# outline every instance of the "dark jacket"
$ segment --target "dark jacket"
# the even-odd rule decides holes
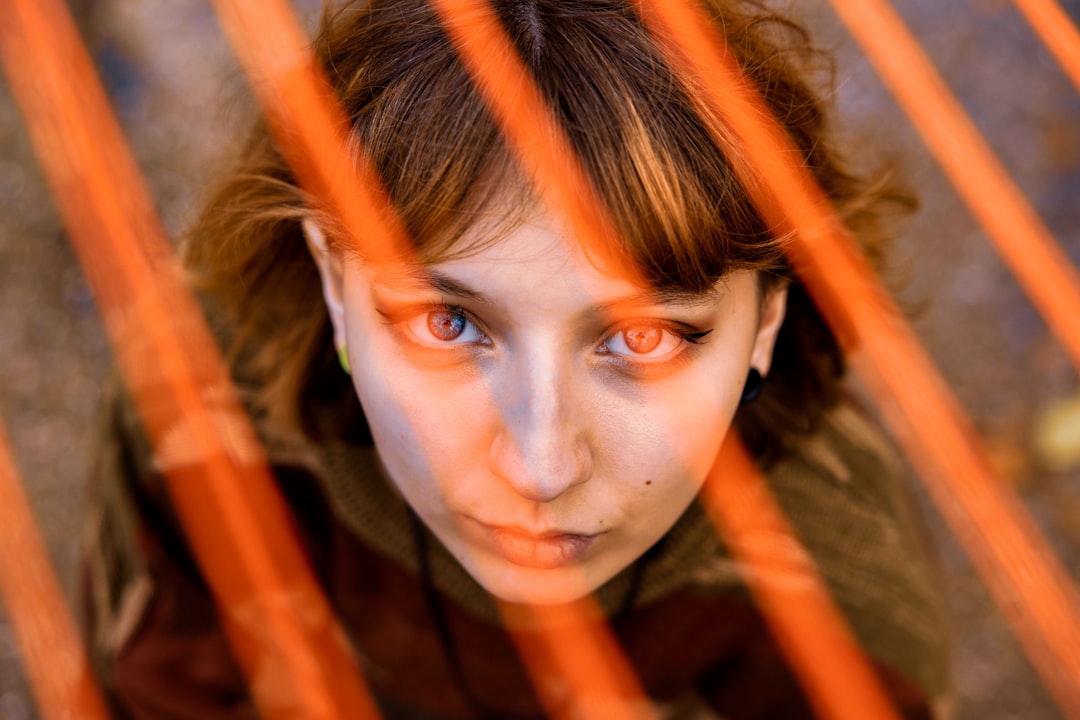
[[[371,445],[332,438],[314,445],[263,425],[257,424],[279,487],[295,516],[301,539],[319,580],[361,658],[361,668],[386,718],[543,717],[542,709],[489,597],[427,531],[420,528],[382,475]],[[112,405],[92,483],[84,582],[88,635],[95,667],[119,718],[255,718],[243,678],[216,617],[212,600],[173,512],[152,452],[130,405],[119,398]],[[853,630],[907,718],[940,717],[947,680],[947,643],[934,573],[898,473],[876,431],[850,407],[833,412],[823,430],[767,473],[769,483]],[[721,717],[729,720],[812,717],[802,693],[741,582],[739,571],[696,502],[657,546],[597,592],[612,627],[662,717]]]

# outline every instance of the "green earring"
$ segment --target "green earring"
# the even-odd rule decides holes
[[[343,345],[338,350],[337,355],[341,368],[346,374],[351,375],[351,369],[347,352],[347,348]]]

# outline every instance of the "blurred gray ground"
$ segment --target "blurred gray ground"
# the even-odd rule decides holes
[[[892,260],[894,284],[925,344],[990,447],[993,457],[1075,576],[1080,565],[1080,469],[1050,471],[1033,453],[1033,424],[1050,402],[1077,396],[1076,373],[860,53],[823,0],[787,1],[816,28],[820,42],[838,54],[837,96],[842,128],[866,159],[892,157],[921,195],[924,207],[897,243]],[[69,246],[5,84],[0,86],[0,412],[56,568],[69,594],[73,593],[84,469],[94,441],[95,413],[110,354],[93,302]],[[130,0],[81,0],[72,4],[114,97],[118,111],[169,231],[175,234],[190,220],[199,192],[214,175],[245,100],[243,84],[206,4],[192,0],[137,2]],[[1007,167],[1074,261],[1080,260],[1080,98],[1007,0],[899,0],[895,3]],[[956,638],[957,718],[964,720],[1038,720],[1060,717],[937,513],[928,507],[927,514],[943,558]],[[11,628],[0,609],[0,720],[37,718],[20,666]],[[1064,3],[1074,18],[1080,15],[1080,1]]]

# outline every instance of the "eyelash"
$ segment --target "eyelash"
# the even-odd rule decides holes
[[[597,353],[610,359],[620,370],[644,376],[652,374],[664,375],[692,357],[690,353],[695,347],[706,343],[705,337],[714,330],[699,331],[677,323],[653,320],[625,323],[609,331],[599,345],[602,349]],[[647,328],[656,328],[674,337],[679,344],[661,357],[654,359],[614,352],[605,348],[627,331]]]
[[[659,370],[671,367],[684,358],[690,346],[700,346],[707,342],[704,338],[712,333],[713,329],[701,331],[678,323],[656,320],[636,322],[625,322],[607,332],[598,344],[597,354],[610,358],[623,369],[640,371]],[[407,339],[421,347],[438,351],[455,351],[472,346],[486,347],[492,345],[491,339],[475,316],[466,309],[451,303],[434,303],[397,308],[387,311],[375,308],[388,325],[400,327],[420,318],[429,319],[432,313],[445,313],[461,317],[481,336],[477,341],[461,342],[440,341],[433,337],[426,343],[414,337]],[[681,345],[661,359],[657,360],[642,359],[611,351],[606,347],[622,334],[631,329],[656,328],[675,337]],[[410,328],[403,328],[406,334],[416,335]]]
[[[467,310],[459,306],[444,302],[428,304],[412,305],[385,311],[376,307],[376,311],[390,326],[401,327],[417,319],[428,319],[434,313],[445,313],[461,317],[480,335],[480,339],[487,342],[460,342],[440,341],[432,336],[431,342],[424,342],[414,337],[409,339],[414,343],[428,349],[437,349],[441,347],[447,350],[456,349],[460,346],[478,345],[487,346],[492,344],[489,336],[483,329],[481,323]],[[411,329],[403,328],[406,334],[416,335]]]

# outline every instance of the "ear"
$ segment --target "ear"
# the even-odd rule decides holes
[[[784,282],[774,286],[767,290],[763,299],[758,323],[758,327],[751,355],[751,366],[759,371],[762,376],[766,376],[771,366],[775,344],[785,316],[788,292],[788,284]]]
[[[346,336],[344,311],[343,262],[341,255],[330,250],[323,230],[310,218],[306,218],[301,222],[307,246],[320,273],[323,296],[333,328],[335,347],[339,349],[345,347]]]

